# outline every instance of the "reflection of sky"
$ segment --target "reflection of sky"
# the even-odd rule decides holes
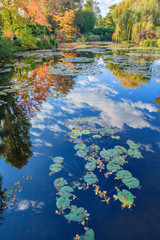
[[[132,227],[136,220],[136,229],[141,229],[141,236],[147,240],[146,226],[150,225],[149,234],[152,232],[152,226],[155,230],[155,237],[157,229],[153,217],[159,208],[157,195],[159,187],[159,150],[160,146],[159,137],[159,127],[157,107],[154,103],[154,99],[158,96],[158,84],[153,77],[148,85],[144,85],[138,89],[125,89],[119,85],[118,79],[112,75],[112,73],[103,67],[102,75],[98,76],[80,76],[76,78],[76,87],[65,97],[43,103],[41,110],[31,121],[32,126],[30,134],[33,145],[32,149],[34,153],[33,157],[29,159],[29,163],[19,171],[3,161],[0,161],[1,173],[4,178],[4,187],[13,185],[17,180],[21,180],[24,175],[32,176],[32,180],[28,182],[22,192],[18,193],[19,201],[15,208],[16,211],[10,211],[5,216],[6,220],[2,226],[2,230],[0,233],[0,239],[12,240],[14,235],[15,239],[34,240],[53,239],[64,240],[68,236],[68,240],[73,238],[74,235],[82,230],[79,224],[70,224],[61,216],[54,214],[56,207],[56,191],[53,186],[53,182],[56,177],[61,177],[61,173],[53,176],[49,176],[49,165],[53,163],[50,157],[59,156],[64,156],[65,160],[71,167],[76,158],[72,143],[66,141],[65,130],[63,123],[66,119],[72,119],[75,117],[83,117],[94,116],[96,122],[103,126],[108,124],[119,129],[121,138],[118,144],[123,145],[129,138],[136,142],[140,147],[144,158],[131,161],[125,166],[126,169],[133,170],[134,176],[140,179],[141,184],[143,187],[141,191],[135,190],[137,199],[135,200],[137,207],[130,211],[121,211],[120,203],[111,201],[110,207],[94,197],[94,194],[90,199],[87,191],[81,194],[86,196],[79,200],[78,205],[86,207],[91,214],[90,221],[99,239],[103,240],[103,236],[107,236],[106,239],[111,239],[115,240],[120,239],[129,240],[129,236],[135,235],[135,228]],[[119,233],[120,238],[117,238],[115,231]],[[144,204],[147,210],[144,214]],[[157,223],[160,217],[156,215]],[[138,239],[138,231],[135,238]],[[84,174],[84,169],[80,174]],[[108,225],[110,230],[106,229]]]
[[[96,76],[80,77],[76,79],[77,83],[76,87],[68,94],[66,98],[57,100],[54,103],[50,102],[44,103],[42,109],[32,121],[33,128],[43,130],[47,129],[54,132],[64,132],[62,124],[57,122],[58,116],[59,115],[61,120],[61,118],[69,115],[73,117],[76,113],[86,109],[99,112],[98,120],[97,121],[100,125],[107,124],[113,127],[116,127],[122,130],[124,127],[126,125],[134,129],[148,128],[159,131],[160,130],[158,126],[154,126],[152,122],[157,116],[157,108],[154,104],[147,101],[143,101],[143,96],[138,95],[138,97],[134,94],[135,90],[129,89],[130,90],[125,90],[119,87],[115,77],[110,78],[111,76],[105,79],[106,75],[100,77]],[[33,132],[34,137],[40,133]],[[122,94],[124,90],[125,91],[126,97]],[[104,69],[103,73],[107,73],[107,70]],[[59,106],[58,111],[56,110],[57,105]],[[143,92],[144,89],[140,90],[136,90]],[[148,91],[146,86],[145,92]],[[48,123],[45,122],[46,118]]]

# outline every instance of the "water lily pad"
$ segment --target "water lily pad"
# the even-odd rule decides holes
[[[119,171],[118,171],[116,175],[118,179],[131,178],[132,176],[132,175],[129,171],[125,170],[121,170]]]
[[[115,146],[114,148],[118,153],[119,154],[127,153],[127,151],[124,147],[120,146]]]
[[[86,144],[80,143],[79,143],[75,145],[74,148],[76,150],[84,150],[86,148]]]
[[[99,149],[101,148],[97,145],[94,144],[90,146],[91,149],[97,151],[101,150]]]
[[[107,167],[108,171],[112,171],[117,172],[119,169],[120,171],[120,167],[121,168],[119,164],[115,164],[111,162],[109,162],[106,167]]]
[[[51,171],[54,173],[61,171],[61,170],[63,166],[60,164],[52,164],[52,166],[51,164],[49,168],[50,170]]]
[[[126,186],[130,188],[137,188],[138,187],[140,183],[138,179],[133,177],[129,178],[124,178],[123,181]]]
[[[65,198],[61,197],[57,199],[56,204],[57,208],[61,210],[65,210],[69,207],[67,206],[70,205],[70,201],[69,198]]]
[[[105,133],[112,135],[114,134],[114,130],[109,127],[105,127],[104,129]]]
[[[94,139],[98,139],[103,138],[99,135],[93,135],[93,137]]]
[[[86,155],[85,160],[88,161],[96,163],[97,162],[96,159],[91,156],[87,156]]]
[[[95,234],[93,230],[94,229],[90,229],[86,231],[86,233],[80,236],[79,235],[79,240],[95,240]],[[76,240],[78,238],[74,237],[73,240]]]
[[[96,183],[98,180],[95,174],[91,173],[87,173],[84,177],[84,181],[90,184]]]
[[[82,134],[87,135],[91,133],[90,130],[84,130],[83,129]]]
[[[59,164],[63,162],[64,158],[59,156],[56,157],[51,159],[56,163],[60,163]]]
[[[95,170],[96,166],[97,165],[93,162],[87,162],[89,163],[85,164],[85,169],[90,170],[88,171],[92,171]]]
[[[125,164],[125,160],[122,156],[118,155],[115,155],[112,160],[111,162],[115,164],[120,164],[121,165]]]
[[[69,186],[64,186],[62,187],[61,187],[59,191],[59,195],[64,198],[68,198],[73,195],[70,193],[74,192],[73,188],[72,188]]]
[[[111,136],[112,140],[113,139],[119,140],[120,138],[120,136]]]
[[[118,192],[118,194],[117,194],[120,201],[124,204],[128,205],[132,205],[134,201],[134,197],[131,192],[130,192],[127,190],[123,189],[123,190]]]
[[[6,190],[4,194],[6,198],[10,198],[12,195],[13,194],[13,190],[9,189],[10,190]]]
[[[137,149],[129,149],[128,151],[128,155],[130,155],[132,157],[136,158],[140,158],[141,156],[141,152]]]
[[[63,178],[58,178],[54,181],[54,185],[57,189],[58,186],[60,188],[66,185],[67,185],[67,181]]]
[[[86,155],[86,151],[82,150],[78,150],[80,151],[77,151],[76,155],[77,153],[77,156],[84,158]]]
[[[71,205],[71,212],[69,214],[65,215],[65,218],[70,221],[82,222],[85,218],[85,214],[87,214],[87,211],[82,207],[79,208],[74,205]]]
[[[131,149],[137,149],[139,146],[131,140],[128,140],[127,143]]]

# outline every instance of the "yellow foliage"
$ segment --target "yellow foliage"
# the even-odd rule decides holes
[[[75,10],[68,10],[63,13],[60,13],[54,16],[55,20],[59,26],[58,31],[58,32],[66,38],[70,40],[71,40],[75,33],[76,33],[76,29],[73,25],[75,17]]]
[[[8,38],[12,40],[14,35],[14,33],[11,29],[7,29],[3,31],[3,37]]]

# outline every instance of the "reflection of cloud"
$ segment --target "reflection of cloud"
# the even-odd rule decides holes
[[[148,152],[154,152],[152,153],[156,152],[152,149],[152,145],[150,144],[144,144],[138,143],[138,144],[140,148],[140,149],[144,150]]]
[[[62,110],[67,112],[71,114],[75,113],[74,112],[74,110],[73,109],[69,109],[69,108],[62,106],[64,107],[61,107]]]
[[[157,142],[158,147],[160,148],[160,142]]]
[[[41,133],[33,132],[35,131],[30,131],[30,134],[35,135],[33,136],[38,137],[42,134]]]
[[[33,155],[36,156],[40,156],[44,155],[44,154],[37,152],[33,152]]]
[[[18,211],[22,211],[30,209],[33,211],[37,211],[36,212],[40,210],[45,206],[44,202],[38,202],[30,200],[24,199],[25,200],[20,200],[22,201],[18,202],[16,210]]]
[[[151,112],[154,112],[158,110],[152,105],[147,103],[147,104],[143,103],[140,101],[135,103],[130,101],[131,100],[122,99],[118,101],[115,101],[106,97],[105,95],[96,93],[92,91],[88,91],[88,89],[75,89],[77,90],[71,92],[67,97],[68,101],[68,108],[73,109],[82,108],[86,108],[86,104],[90,107],[91,107],[101,112],[101,117],[104,123],[105,122],[114,127],[117,127],[122,129],[125,124],[133,128],[144,128],[146,127],[158,130],[160,130],[155,128],[146,120],[146,114],[143,110]]]
[[[53,124],[48,126],[47,125],[47,129],[51,130],[49,131],[58,132],[66,132],[60,128],[58,124]]]
[[[95,82],[99,81],[99,79],[93,76],[88,76],[88,80],[91,82]]]
[[[34,139],[33,144],[34,147],[45,146],[50,147],[54,146],[52,144],[45,141],[37,138],[38,139]]]

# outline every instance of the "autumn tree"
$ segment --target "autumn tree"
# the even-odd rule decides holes
[[[71,41],[74,36],[75,35],[77,30],[75,26],[74,25],[75,14],[75,10],[68,10],[63,13],[60,13],[60,12],[56,15],[54,16],[55,20],[58,25],[58,27],[56,31],[58,36],[62,38],[63,40],[63,38],[67,40]]]

